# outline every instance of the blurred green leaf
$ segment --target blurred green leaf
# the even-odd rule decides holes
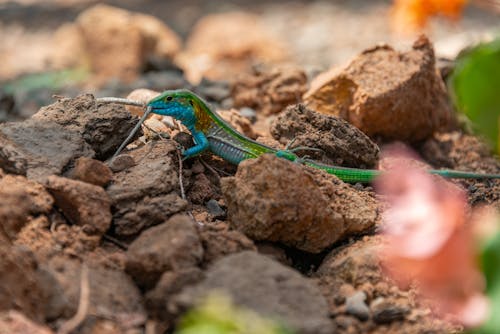
[[[5,84],[3,89],[5,93],[13,94],[21,91],[24,92],[28,92],[43,88],[58,89],[68,85],[80,82],[86,79],[89,74],[88,70],[84,68],[77,68],[73,69],[70,69],[52,72],[38,73],[25,75],[14,80],[10,81]]]
[[[253,311],[236,306],[232,304],[230,298],[219,292],[215,292],[208,295],[204,301],[184,315],[175,334],[294,334],[277,322],[259,315]]]
[[[491,42],[480,45],[461,55],[457,60],[456,67],[448,83],[454,97],[455,103],[458,109],[465,114],[472,123],[472,127],[475,132],[481,135],[499,152],[500,93],[500,38]]]

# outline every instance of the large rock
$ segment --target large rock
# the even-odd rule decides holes
[[[312,282],[295,271],[277,262],[255,252],[247,251],[228,256],[216,262],[206,273],[206,278],[197,285],[186,288],[176,299],[180,309],[193,306],[214,290],[228,295],[235,305],[248,308],[264,316],[280,321],[299,333],[312,333],[310,334],[332,333],[333,329],[331,325],[326,303],[318,289]]]
[[[93,159],[85,157],[81,157],[75,161],[75,166],[70,172],[71,178],[75,179],[92,184],[104,187],[111,181],[112,177],[112,171],[107,165],[100,161]]]
[[[316,112],[302,104],[290,106],[273,121],[270,131],[274,138],[279,140],[284,144],[290,143],[293,140],[295,140],[293,147],[303,146],[313,148],[321,149],[321,153],[310,151],[306,151],[307,154],[316,159],[321,158],[324,163],[340,166],[344,166],[360,168],[371,168],[375,167],[378,161],[379,153],[379,147],[362,132],[351,124],[340,118],[334,116],[321,114]]]
[[[102,159],[106,158],[114,152],[127,136],[138,121],[138,119],[125,110],[123,106],[111,104],[98,104],[92,95],[86,94],[72,99],[62,99],[51,105],[42,108],[32,117],[34,124],[50,124],[54,127],[54,123],[63,127],[64,130],[60,136],[68,132],[76,135],[79,139],[83,138],[87,144],[89,144],[96,153],[97,158]],[[57,138],[38,137],[38,140],[45,142],[51,142],[56,140]],[[70,150],[63,145],[70,145],[63,142],[58,147],[60,152],[65,152]],[[88,157],[93,157],[89,154],[84,155]],[[50,159],[58,158],[49,156]],[[42,143],[38,145],[49,145]]]
[[[141,162],[114,174],[112,185],[108,186],[107,191],[112,201],[114,212],[113,216],[115,233],[122,235],[133,235],[150,226],[162,223],[174,214],[186,209],[187,203],[176,193],[180,191],[177,167],[176,143],[171,141],[150,142],[146,145],[129,153],[130,157],[136,162]]]
[[[297,101],[307,89],[307,77],[302,69],[295,67],[288,66],[286,67],[260,68],[254,67],[252,73],[247,74],[243,74],[232,84],[232,94],[235,107],[250,107],[267,115],[281,112],[287,106],[299,102]]]
[[[0,312],[0,333],[3,334],[15,333],[16,334],[53,334],[54,332],[49,328],[45,326],[32,321],[24,315],[24,314],[14,310],[8,310],[10,311]]]
[[[130,12],[123,9],[102,4],[98,4],[82,12],[77,18],[75,23],[63,25],[55,34],[54,47],[56,51],[52,57],[56,67],[63,67],[68,65],[83,64],[85,59],[90,63],[91,69],[99,78],[104,80],[116,77],[126,80],[133,80],[141,73],[149,57],[155,57],[170,59],[178,52],[181,46],[180,38],[168,27],[158,19],[153,16]]]
[[[50,176],[47,180],[46,188],[54,196],[56,205],[72,223],[83,227],[87,233],[102,236],[110,227],[112,218],[111,209],[111,205],[109,197],[102,187],[71,179],[55,176]]]
[[[368,195],[344,183],[334,176],[311,168],[304,168],[299,165],[272,155],[264,155],[256,159],[247,160],[241,163],[235,176],[221,179],[221,186],[227,205],[229,218],[231,225],[253,239],[277,242],[306,251],[316,253],[320,252],[342,238],[368,230],[374,225],[378,215],[376,201]]]
[[[422,37],[415,42],[411,51],[404,53],[395,52],[390,46],[379,46],[365,51],[355,59],[343,70],[332,70],[321,75],[311,83],[311,88],[304,97],[310,108],[325,114],[339,116],[347,120],[371,137],[379,136],[389,140],[419,141],[428,137],[435,131],[449,124],[452,117],[452,112],[444,83],[435,68],[435,58],[432,45],[426,37]]]
[[[160,278],[163,273],[167,271],[176,271],[197,266],[201,261],[203,257],[203,249],[196,230],[195,223],[189,217],[182,215],[177,215],[160,225],[152,227],[144,232],[136,239],[130,245],[127,251],[127,257],[126,270],[134,279],[139,286],[149,289],[153,287]]]
[[[13,239],[17,232],[33,217],[49,213],[52,207],[54,201],[51,195],[44,189],[42,185],[27,179],[22,176],[6,175],[0,179],[0,227],[9,239]]]
[[[175,61],[185,70],[187,78],[193,82],[199,82],[203,76],[214,80],[221,79],[231,79],[236,74],[248,71],[255,62],[280,62],[288,57],[282,42],[272,36],[256,15],[240,12],[226,12],[226,13],[206,15],[195,25],[187,41],[185,50],[176,57]]]

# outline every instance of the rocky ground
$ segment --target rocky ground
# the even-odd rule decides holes
[[[65,88],[65,97],[58,97],[25,120],[0,124],[0,297],[0,333],[173,333],[181,316],[213,290],[224,291],[236,304],[281,321],[298,333],[456,333],[462,329],[447,319],[438,319],[430,306],[417,298],[418,288],[401,289],[382,272],[378,251],[385,241],[379,232],[384,201],[369,184],[346,184],[334,176],[269,155],[246,161],[236,167],[208,154],[181,162],[178,145],[191,146],[191,138],[166,120],[152,116],[136,139],[115,161],[109,158],[138,121],[137,112],[118,105],[99,103],[80,87]],[[100,95],[125,95],[137,88],[164,89],[189,88],[212,103],[224,118],[245,135],[275,147],[283,147],[295,138],[295,145],[321,149],[307,154],[324,163],[361,168],[373,168],[380,165],[380,147],[395,142],[413,148],[431,167],[500,174],[500,162],[478,138],[461,131],[430,42],[425,36],[416,40],[412,47],[403,52],[386,45],[369,48],[344,67],[331,70],[314,77],[300,66],[257,66],[227,83],[203,67],[203,74],[214,79],[193,83],[201,68],[179,70],[179,63],[146,61],[156,70],[141,73],[147,57],[134,48],[148,38],[142,27],[131,28],[137,42],[122,65],[106,69],[129,83],[102,83],[102,60],[91,60],[110,44],[95,42],[87,55],[98,74],[94,78]],[[500,181],[452,181],[467,191],[469,204],[500,206]],[[151,54],[169,57],[180,48],[168,30],[156,28],[156,38],[173,42],[151,44]],[[104,14],[97,11],[84,14],[67,30],[88,38],[85,28]],[[29,111],[6,94],[1,100],[8,119],[23,118]],[[222,71],[248,66],[236,57],[217,54],[213,59],[227,59]],[[194,46],[183,55],[193,60],[199,51]],[[117,20],[125,20],[136,14],[120,13]],[[216,25],[199,31],[219,31]],[[258,56],[280,58],[275,53]],[[256,48],[247,45],[238,52]],[[113,48],[121,43],[117,36]],[[248,19],[237,15],[234,20]]]

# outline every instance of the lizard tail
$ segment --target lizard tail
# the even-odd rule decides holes
[[[448,178],[471,179],[500,179],[500,174],[486,174],[467,172],[451,170],[430,170],[429,173],[442,176],[443,177]]]

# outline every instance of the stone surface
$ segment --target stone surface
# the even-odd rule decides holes
[[[175,60],[185,72],[188,79],[192,82],[199,82],[203,76],[210,79],[230,79],[236,74],[249,70],[255,62],[280,62],[288,57],[282,42],[272,36],[258,21],[258,17],[252,14],[241,12],[226,12],[226,13],[206,15],[196,23],[190,34],[184,51],[177,56]]]
[[[16,246],[12,247],[8,244],[3,242],[0,246],[0,310],[5,311],[11,309],[16,309],[21,311],[27,316],[32,319],[40,321],[44,319],[44,313],[45,297],[43,289],[40,285],[37,267],[38,265],[33,256],[26,248]]]
[[[365,303],[367,296],[363,291],[359,291],[346,298],[346,313],[350,314],[354,316],[363,321],[368,319],[370,316],[370,309]]]
[[[82,156],[86,156],[90,157],[94,156],[94,152],[90,146],[82,139],[80,133],[71,129],[66,128],[52,121],[48,120],[43,121],[31,119],[22,122],[8,123],[0,125],[0,167],[10,173],[26,175],[31,179],[42,179],[47,176],[53,174],[60,174],[65,166],[78,157]]]
[[[231,254],[248,250],[256,250],[254,243],[242,233],[236,230],[231,230],[227,224],[223,223],[211,223],[209,224],[204,224],[198,228],[200,239],[202,243],[204,251],[204,258],[203,263],[208,264],[226,256]]]
[[[180,307],[191,307],[213,290],[227,294],[235,305],[248,308],[264,316],[276,319],[291,327],[299,333],[311,333],[317,334],[333,332],[330,322],[325,301],[316,286],[312,282],[295,271],[277,262],[255,252],[246,251],[236,254],[230,255],[214,263],[206,273],[206,278],[197,285],[186,288],[176,300]]]
[[[127,136],[138,121],[139,120],[126,111],[123,106],[112,104],[97,104],[93,96],[89,94],[85,94],[72,99],[62,99],[51,105],[42,108],[32,117],[34,124],[51,124],[55,123],[65,128],[59,136],[69,133],[77,135],[79,139],[83,138],[88,145],[94,150],[97,158],[102,159],[106,158],[114,152]],[[53,139],[44,138],[40,145],[55,145],[54,141],[57,137]],[[63,143],[58,144],[59,154],[69,150],[72,146],[66,147],[62,145],[68,145]],[[90,153],[79,155],[82,156],[93,157]]]
[[[107,185],[111,180],[113,175],[111,169],[106,165],[100,161],[90,158],[82,157],[75,160],[75,165],[73,169],[70,173],[71,178],[75,179],[92,184],[103,187]]]
[[[108,195],[101,187],[79,181],[57,176],[50,176],[47,180],[46,188],[55,197],[55,204],[72,223],[83,227],[87,233],[102,236],[110,227],[112,218],[111,211],[111,203]]]
[[[304,98],[309,107],[321,113],[343,117],[371,137],[380,137],[390,140],[394,139],[415,142],[429,137],[433,132],[450,124],[452,119],[452,110],[448,100],[446,88],[435,67],[435,58],[432,45],[426,37],[420,37],[414,44],[412,50],[404,53],[398,53],[388,46],[379,46],[365,51],[352,61],[345,69],[339,70],[335,69],[321,75],[311,83],[311,89],[305,94]]]
[[[252,239],[279,242],[288,246],[315,253],[320,252],[337,241],[350,235],[368,230],[374,225],[378,217],[376,201],[366,193],[359,191],[344,183],[334,176],[315,169],[303,167],[272,155],[264,155],[256,159],[251,159],[241,163],[235,176],[221,179],[221,185],[228,209],[228,217],[232,226],[244,233]]]
[[[54,332],[49,328],[43,325],[37,323],[31,320],[22,313],[15,310],[8,310],[10,311],[0,312],[0,333],[3,334],[53,334]]]
[[[243,116],[235,109],[231,109],[229,110],[217,110],[218,114],[236,130],[241,133],[250,138],[254,139],[258,136],[254,131],[251,123],[249,119]]]
[[[381,324],[384,323],[389,323],[393,321],[403,320],[410,311],[409,303],[396,302],[392,302],[382,297],[379,297],[371,303],[370,308],[372,312],[374,322]]]
[[[179,37],[159,19],[149,15],[134,13],[115,7],[102,4],[98,4],[82,12],[78,17],[75,23],[80,33],[84,52],[90,63],[93,72],[103,79],[108,79],[113,76],[125,80],[134,80],[145,66],[148,57],[172,58],[179,50],[181,45]]]
[[[94,320],[102,317],[116,321],[122,320],[124,324],[134,318],[142,318],[144,323],[146,317],[141,295],[131,278],[122,271],[100,267],[88,266],[88,281],[90,294],[89,299],[89,308],[84,322],[82,327],[93,326]],[[60,290],[60,294],[57,299],[51,300],[62,305],[62,316],[68,318],[74,315],[78,307],[80,295],[80,288],[82,277],[82,264],[77,260],[59,256],[51,259],[46,268],[47,272],[54,277],[54,282]],[[55,304],[48,304],[49,308]]]
[[[6,175],[0,179],[0,225],[1,233],[9,239],[13,239],[19,230],[34,217],[49,213],[52,207],[54,201],[51,195],[44,189],[42,185],[27,179],[22,176]]]
[[[340,118],[333,116],[318,113],[302,104],[289,107],[274,120],[271,126],[271,135],[285,145],[295,140],[292,147],[297,147],[302,146],[320,149],[322,152],[305,151],[306,154],[317,160],[321,159],[321,161],[327,164],[360,168],[372,168],[376,166],[379,158],[379,147],[362,132],[351,124]]]
[[[274,67],[270,69],[262,68],[254,68],[252,74],[243,74],[232,84],[232,95],[235,107],[250,107],[266,115],[278,113],[285,109],[289,105],[300,102],[301,97],[305,92],[307,88],[307,77],[302,69],[295,67],[290,66],[286,67]]]
[[[126,270],[134,279],[141,288],[152,289],[165,271],[176,271],[197,266],[201,261],[203,257],[203,249],[193,221],[185,215],[177,215],[160,225],[152,227],[141,233],[141,235],[131,243],[127,251],[127,257]]]
[[[119,235],[132,235],[136,234],[146,227],[163,222],[176,213],[185,210],[187,203],[176,194],[180,190],[177,170],[178,166],[176,150],[176,144],[172,141],[162,141],[151,142],[140,148],[132,151],[128,154],[136,164],[114,174],[112,183],[108,186],[107,191],[112,201],[114,230]]]

